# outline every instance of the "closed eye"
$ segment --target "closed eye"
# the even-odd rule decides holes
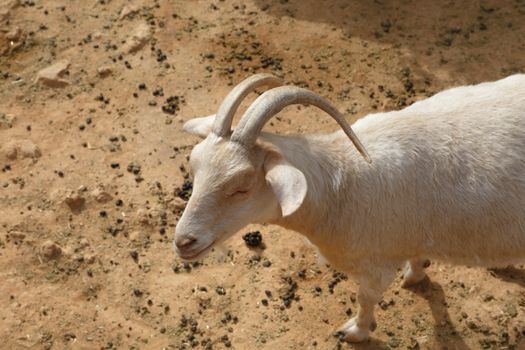
[[[227,195],[227,197],[232,197],[248,193],[250,191],[248,190],[238,190],[234,192]]]

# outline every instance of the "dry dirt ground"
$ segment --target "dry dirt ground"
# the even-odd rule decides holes
[[[352,121],[371,112],[397,109],[451,86],[496,79],[525,70],[525,1],[353,0],[206,0],[200,1],[153,0],[0,0],[0,287],[0,336],[2,349],[224,349],[525,349],[525,267],[521,266],[495,271],[434,263],[429,269],[430,281],[412,290],[401,289],[398,278],[376,310],[379,326],[368,343],[357,345],[342,344],[331,333],[356,310],[356,284],[328,267],[318,265],[314,250],[297,234],[270,226],[245,228],[262,232],[266,250],[249,250],[239,234],[198,264],[182,264],[170,249],[174,227],[191,190],[191,181],[186,178],[187,156],[198,140],[181,132],[181,124],[189,118],[213,113],[233,85],[254,72],[270,72],[329,97]],[[335,130],[335,123],[314,109],[290,108],[267,127],[276,133],[299,133]]]

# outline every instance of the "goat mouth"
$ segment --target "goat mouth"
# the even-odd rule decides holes
[[[203,248],[198,251],[189,253],[190,254],[185,254],[179,251],[178,252],[178,256],[179,254],[180,258],[186,261],[194,261],[199,259],[205,256],[213,246],[215,242],[216,241],[212,241],[212,242]]]

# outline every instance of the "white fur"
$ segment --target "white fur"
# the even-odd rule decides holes
[[[504,266],[525,260],[525,75],[515,75],[500,81],[450,89],[399,111],[369,115],[354,124],[353,128],[374,161],[370,164],[363,160],[342,131],[327,135],[283,136],[262,133],[255,148],[247,150],[226,140],[213,143],[209,141],[212,135],[197,147],[203,147],[191,159],[197,166],[195,190],[187,209],[177,226],[176,236],[183,237],[207,232],[205,236],[222,241],[249,222],[271,222],[304,234],[334,266],[350,274],[360,283],[358,298],[361,308],[356,316],[340,329],[347,341],[362,341],[368,337],[368,330],[376,328],[372,309],[393,279],[397,268],[408,260],[406,285],[417,282],[425,276],[422,265],[425,258],[445,261],[450,263],[487,266]],[[304,175],[306,195],[296,210],[286,210],[281,205],[283,199],[271,189],[265,169],[269,153],[282,157],[288,165]],[[227,179],[249,163],[253,171],[248,193],[234,200],[220,194],[236,186]],[[288,179],[283,173],[281,187],[286,186]],[[203,247],[211,240],[203,238]]]

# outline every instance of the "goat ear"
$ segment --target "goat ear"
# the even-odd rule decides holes
[[[215,118],[215,114],[205,117],[194,118],[189,120],[183,126],[183,130],[191,134],[196,135],[202,138],[206,138],[212,129]]]
[[[264,167],[266,175],[265,176],[266,180],[270,185],[279,202],[283,217],[286,217],[294,213],[302,204],[307,192],[307,182],[303,173],[286,161],[281,154],[274,152],[270,152],[265,161]]]

